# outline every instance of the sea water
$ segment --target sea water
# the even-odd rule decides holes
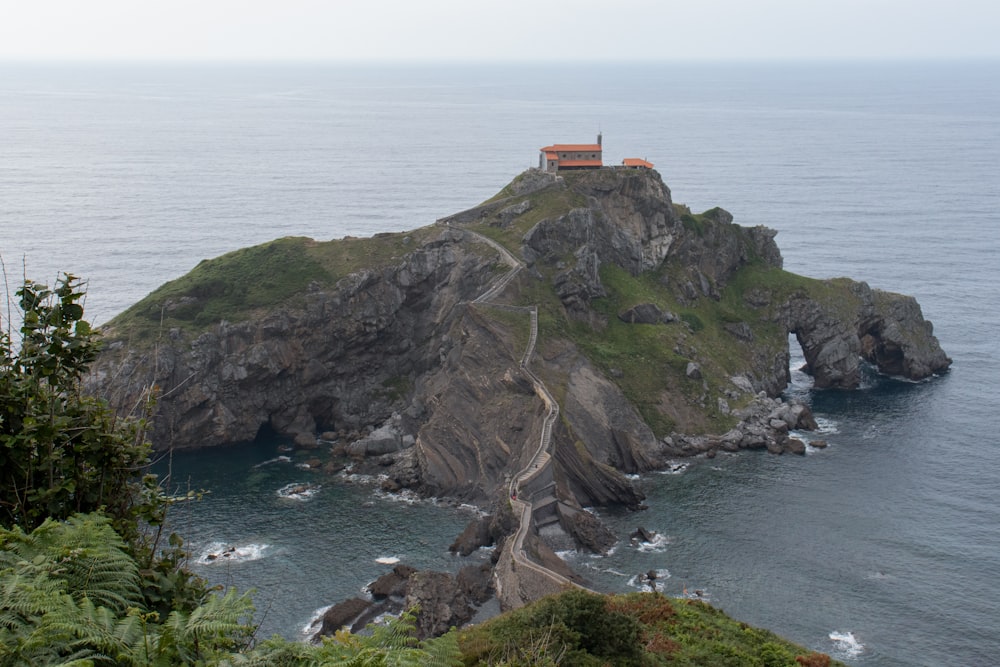
[[[11,285],[24,276],[49,282],[62,270],[89,280],[88,315],[99,324],[205,258],[281,236],[300,235],[323,240],[414,228],[485,200],[537,159],[537,148],[555,142],[588,142],[603,132],[606,164],[638,156],[653,161],[677,200],[698,211],[721,205],[741,224],[773,227],[788,270],[815,277],[848,276],[917,297],[955,367],[943,377],[913,384],[870,374],[859,392],[813,391],[807,377],[796,372],[789,393],[812,404],[828,446],[797,458],[753,453],[681,462],[666,473],[638,477],[650,508],[640,514],[594,508],[623,537],[610,556],[566,555],[602,591],[636,590],[651,569],[658,587],[671,594],[703,597],[738,617],[857,665],[992,664],[1000,653],[1000,444],[996,428],[1000,291],[996,279],[1000,231],[1000,64],[955,62],[878,64],[415,67],[0,65],[0,250]],[[434,501],[381,495],[376,480],[321,476],[282,456],[274,442],[174,456],[172,484],[212,492],[175,508],[174,521],[192,551],[192,566],[215,582],[255,588],[264,631],[294,636],[321,606],[355,594],[398,559],[422,567],[453,569],[464,563],[445,550],[473,511]],[[627,537],[639,524],[656,533],[653,543],[633,545]],[[304,484],[302,497],[281,497]]]

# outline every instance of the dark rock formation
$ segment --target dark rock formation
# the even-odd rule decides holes
[[[358,620],[371,606],[371,601],[360,598],[352,598],[334,605],[325,611],[322,618],[322,624],[318,633],[319,636],[331,636],[344,627],[352,627]]]
[[[739,227],[722,208],[694,215],[672,202],[670,191],[655,171],[606,169],[555,176],[531,169],[506,187],[501,197],[417,231],[319,244],[307,239],[281,240],[316,277],[305,288],[267,303],[238,301],[248,283],[271,285],[257,266],[244,267],[235,282],[180,280],[155,292],[106,328],[106,346],[87,383],[122,412],[130,411],[148,386],[160,387],[152,436],[155,448],[208,446],[251,441],[260,433],[277,433],[315,451],[320,462],[331,446],[364,470],[386,475],[386,490],[408,489],[495,507],[488,531],[477,524],[453,546],[461,554],[513,532],[518,522],[495,501],[507,499],[508,482],[535,457],[548,409],[534,378],[541,378],[559,405],[542,485],[531,490],[578,545],[603,552],[615,539],[581,507],[612,504],[639,510],[644,499],[625,475],[663,468],[673,457],[757,448],[789,453],[803,450],[789,432],[816,426],[807,412],[776,399],[788,384],[788,332],[796,334],[817,387],[857,387],[862,358],[891,374],[918,380],[946,370],[950,364],[915,300],[847,280],[819,281],[784,273],[773,229]],[[430,604],[428,632],[464,614],[443,582],[431,577],[412,595]],[[525,266],[490,304],[473,302],[507,272],[510,260],[473,230],[488,228]],[[521,365],[529,330],[527,313],[510,305],[536,304],[541,332],[529,364],[533,377]],[[770,279],[750,286],[733,277],[766,272]],[[234,254],[211,262],[240,268]],[[226,320],[207,317],[214,312],[232,313]],[[549,558],[542,542],[535,552]]]
[[[616,536],[609,530],[591,513],[583,510],[570,508],[565,505],[559,505],[560,516],[568,534],[572,536],[579,546],[594,553],[605,554],[617,541]]]
[[[345,627],[352,632],[358,632],[382,614],[397,614],[405,609],[420,608],[416,619],[418,636],[422,639],[441,635],[453,627],[464,625],[472,619],[476,607],[489,599],[494,591],[490,564],[466,566],[455,575],[439,572],[419,571],[409,566],[401,564],[395,566],[393,571],[382,576],[367,587],[372,599],[354,598],[332,605],[324,614],[319,628],[313,639],[328,636]]]
[[[449,548],[449,552],[456,553],[462,556],[467,556],[480,547],[493,545],[495,542],[490,530],[491,518],[487,516],[478,518],[470,522],[465,529],[458,537]]]
[[[463,590],[456,578],[446,573],[421,571],[413,574],[408,581],[405,606],[411,608],[417,606],[420,610],[416,620],[418,638],[422,639],[442,635],[451,628],[463,625],[473,618],[474,610],[470,598]]]
[[[381,576],[374,582],[368,586],[368,590],[375,601],[380,601],[390,597],[401,597],[405,596],[406,586],[409,579],[417,570],[410,566],[402,564],[397,564],[390,573]]]
[[[630,536],[630,539],[637,542],[642,542],[651,543],[655,537],[655,533],[649,531],[640,525]]]
[[[627,309],[618,314],[619,319],[627,323],[654,324],[668,323],[676,320],[676,316],[668,311],[664,311],[654,304],[650,303],[642,303]]]
[[[462,568],[455,577],[460,589],[474,605],[481,605],[491,598],[494,588],[491,564],[483,564],[478,566],[472,565]]]

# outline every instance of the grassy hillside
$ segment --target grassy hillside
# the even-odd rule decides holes
[[[381,234],[368,238],[346,238],[321,243],[305,237],[285,237],[263,244],[234,251],[210,260],[204,260],[184,276],[166,283],[110,322],[110,327],[117,331],[129,333],[134,339],[148,338],[165,329],[178,327],[186,331],[198,331],[220,321],[241,321],[264,309],[281,304],[293,306],[301,304],[310,284],[327,287],[353,272],[366,268],[376,269],[389,265],[415,249],[427,238],[438,231],[431,226],[404,233]]]
[[[667,665],[726,667],[817,667],[842,664],[781,638],[769,631],[749,626],[700,601],[671,598],[660,594],[648,593],[602,596],[580,591],[568,591],[463,630],[459,635],[462,664],[469,667],[483,665],[553,665],[635,667]]]

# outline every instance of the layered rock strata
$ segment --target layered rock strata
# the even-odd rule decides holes
[[[675,456],[762,447],[774,451],[798,451],[788,431],[808,426],[808,419],[786,419],[777,398],[788,382],[788,333],[796,335],[818,387],[858,387],[862,359],[890,374],[918,380],[946,370],[950,364],[913,298],[877,291],[853,280],[809,281],[784,274],[772,229],[739,227],[722,208],[694,216],[675,204],[657,172],[604,169],[561,178],[531,170],[512,182],[496,200],[408,234],[371,239],[364,247],[374,257],[370,266],[332,267],[298,293],[223,321],[184,320],[180,314],[209,312],[222,290],[193,289],[180,298],[151,295],[141,305],[164,323],[154,342],[138,342],[127,313],[107,327],[107,345],[88,382],[124,412],[134,407],[147,386],[159,387],[152,441],[157,449],[202,447],[250,441],[262,433],[275,433],[314,447],[319,433],[339,442],[339,451],[389,475],[386,485],[488,505],[507,494],[507,481],[534,456],[546,409],[520,364],[527,336],[526,317],[501,305],[539,305],[543,324],[533,366],[560,404],[561,418],[552,433],[552,492],[561,529],[599,551],[605,542],[579,511],[583,506],[617,504],[638,509],[643,499],[624,475],[662,468]],[[624,327],[666,327],[673,337],[677,375],[664,374],[656,395],[639,406],[622,370],[596,356],[618,344],[612,339],[595,346],[594,337],[613,326],[608,311]],[[466,229],[497,237],[526,266],[491,304],[471,303],[509,269],[503,257]],[[726,314],[710,345],[702,341],[706,305],[732,302],[743,315]],[[606,282],[610,270],[645,285],[643,297],[608,305],[624,293]],[[734,280],[752,270],[778,277],[769,284],[744,288],[733,303]],[[304,251],[332,257],[339,246],[303,240]],[[244,281],[268,280],[268,276],[246,275]]]

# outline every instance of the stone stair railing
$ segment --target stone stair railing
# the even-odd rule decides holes
[[[528,367],[536,345],[538,332],[538,306],[514,306],[499,304],[490,304],[508,311],[528,313],[530,318],[530,331],[528,343],[520,361],[519,367],[531,381],[536,393],[546,405],[547,411],[537,449],[526,466],[512,477],[508,490],[512,506],[519,518],[519,528],[515,535],[511,554],[515,562],[547,578],[559,587],[569,586],[586,589],[575,582],[529,559],[524,552],[523,543],[533,523],[531,503],[520,496],[518,492],[521,486],[541,473],[551,464],[550,447],[553,427],[559,415],[559,406],[543,382]],[[497,250],[511,269],[474,300],[473,304],[487,304],[499,295],[525,265],[502,245],[480,233],[458,227],[452,227],[448,219],[441,219],[439,223],[472,236]]]

